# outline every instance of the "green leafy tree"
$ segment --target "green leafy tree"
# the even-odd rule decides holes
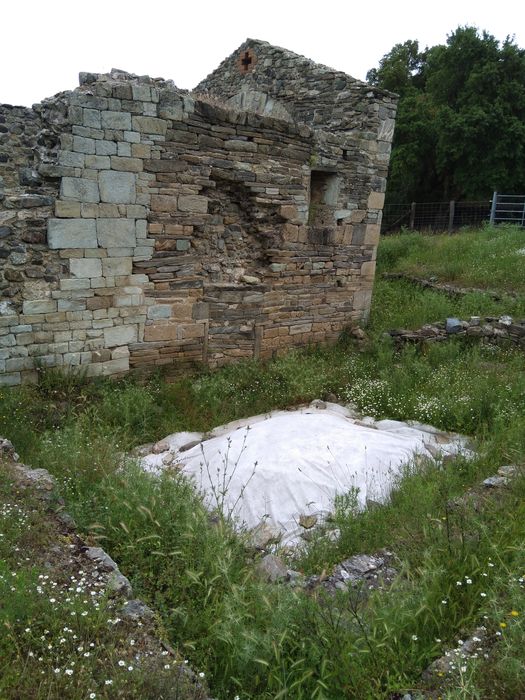
[[[400,97],[387,196],[389,201],[422,201],[456,199],[486,199],[494,191],[525,191],[525,53],[509,37],[501,44],[491,35],[471,27],[460,27],[448,37],[447,43],[420,51],[416,41],[397,44],[381,60],[378,68],[370,70],[367,77],[372,84],[398,93]]]

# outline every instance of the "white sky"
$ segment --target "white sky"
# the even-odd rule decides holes
[[[174,79],[178,87],[191,89],[248,37],[265,40],[363,79],[368,69],[377,66],[379,59],[397,43],[416,38],[421,47],[444,43],[447,35],[459,26],[469,24],[488,31],[498,39],[513,36],[520,47],[525,47],[525,6],[518,0],[442,0],[436,3],[417,0],[326,0],[322,2],[310,0],[155,0],[0,0],[0,103],[29,105],[57,92],[78,86],[78,71],[107,72],[113,67],[135,73]]]

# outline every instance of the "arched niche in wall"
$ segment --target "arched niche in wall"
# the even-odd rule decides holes
[[[255,112],[259,114],[291,122],[293,119],[290,113],[283,104],[275,100],[265,93],[254,90],[244,90],[231,97],[226,103],[237,109]]]

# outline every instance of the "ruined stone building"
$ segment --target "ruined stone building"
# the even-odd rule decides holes
[[[171,81],[136,76],[115,70],[108,74],[80,74],[80,88],[59,94],[30,109],[0,105],[0,385],[36,380],[38,367],[84,367],[88,376],[123,374],[131,369],[147,370],[166,365],[175,371],[200,362],[214,367],[238,358],[268,357],[294,346],[334,340],[346,325],[365,319],[369,309],[396,104],[395,96],[265,42],[248,40],[191,93],[177,89]]]

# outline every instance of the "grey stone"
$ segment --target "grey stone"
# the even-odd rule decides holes
[[[170,318],[172,313],[171,310],[171,305],[165,304],[161,304],[148,307],[147,315],[148,319],[155,320],[165,318]]]
[[[182,212],[203,213],[207,213],[208,202],[208,198],[200,195],[180,195],[178,198],[178,210]]]
[[[84,552],[85,556],[96,563],[97,568],[102,571],[109,572],[117,570],[118,566],[110,556],[100,547],[88,547]]]
[[[16,372],[25,370],[29,370],[34,368],[34,359],[30,357],[17,357],[15,358],[7,359],[5,362],[5,370],[8,372]]]
[[[6,300],[4,301],[0,301],[0,317],[3,316],[8,316],[15,315],[16,313],[15,307],[13,306],[12,302]]]
[[[102,202],[121,204],[134,204],[136,200],[136,196],[135,173],[126,172],[102,171],[99,174],[99,183],[100,197]]]
[[[101,247],[108,248],[128,247],[136,245],[136,238],[135,221],[132,219],[109,219],[99,218],[96,224],[98,238],[98,242]]]
[[[140,600],[134,599],[126,602],[119,611],[119,615],[124,619],[129,619],[134,622],[143,621],[149,621],[153,619],[154,615],[153,610]]]
[[[149,134],[155,134],[164,136],[166,134],[167,126],[167,121],[150,116],[134,116],[132,119],[133,130]]]
[[[265,581],[273,583],[284,580],[288,577],[288,569],[280,557],[272,554],[267,554],[256,564],[256,572]]]
[[[98,246],[96,226],[95,219],[49,219],[47,228],[48,244],[51,249],[97,248]]]
[[[63,510],[59,510],[55,515],[56,518],[59,523],[64,529],[69,531],[73,531],[77,529],[77,524],[73,518],[70,514]]]
[[[87,138],[80,136],[75,135],[73,138],[73,150],[78,153],[91,154],[95,154],[95,140],[91,138]]]
[[[334,543],[338,541],[340,539],[341,533],[340,529],[339,528],[335,528],[335,529],[328,530],[326,533],[326,537],[329,541]]]
[[[7,200],[12,207],[21,208],[33,208],[52,205],[54,203],[54,199],[46,195],[42,195],[33,193],[26,193],[12,197]]]
[[[111,141],[101,140],[97,140],[95,145],[96,149],[96,155],[105,156],[109,156],[117,154],[117,147],[115,142]]]
[[[35,489],[41,499],[42,498],[48,501],[53,499],[56,483],[54,477],[44,468],[31,469],[21,464],[18,469],[17,469],[22,485]]]
[[[21,384],[21,377],[20,373],[14,373],[8,374],[2,373],[4,374],[0,374],[0,386],[15,386]]]
[[[514,465],[503,465],[505,466],[501,466],[498,470],[498,475],[509,478],[511,478],[517,474],[518,468]]]
[[[451,334],[455,334],[463,330],[463,326],[461,321],[455,317],[451,317],[446,319],[446,324],[445,328],[447,333]]]
[[[247,275],[241,275],[241,276],[240,280],[246,284],[252,285],[256,285],[261,283],[261,281],[258,277]]]
[[[91,127],[97,129],[101,129],[101,113],[99,110],[87,108],[84,108],[83,113],[83,125],[87,127]]]
[[[466,663],[469,657],[478,658],[482,658],[483,653],[487,650],[487,646],[490,642],[490,637],[486,626],[481,626],[473,630],[471,635],[455,648],[447,650],[444,655],[433,661],[431,665],[426,669],[422,675],[423,680],[430,683],[435,686],[444,683],[448,683],[452,680],[453,674],[457,674],[458,668]],[[436,698],[436,693],[431,696]]]
[[[122,325],[108,328],[104,328],[104,343],[107,348],[114,347],[130,344],[137,341],[138,331],[136,325]]]
[[[482,483],[486,488],[496,488],[507,485],[508,481],[508,478],[501,476],[492,476],[485,479]]]
[[[96,278],[102,276],[102,264],[100,259],[96,258],[72,258],[70,261],[70,271],[73,276],[79,278]]]
[[[19,181],[21,185],[32,186],[37,186],[41,184],[42,180],[41,176],[38,171],[33,168],[29,167],[24,167],[19,170]]]
[[[54,313],[57,309],[57,302],[54,300],[35,300],[31,301],[23,301],[23,315],[31,315],[45,313]]]
[[[282,534],[278,528],[266,522],[262,522],[256,527],[250,531],[248,541],[250,545],[256,549],[263,550],[272,544],[276,544],[281,540]]]
[[[29,261],[30,257],[28,252],[14,252],[10,254],[8,259],[11,264],[16,265],[24,265]]]
[[[132,596],[132,588],[129,580],[118,570],[111,572],[108,578],[106,588],[109,594],[115,596],[120,596],[128,598]]]
[[[60,192],[61,198],[66,199],[83,202],[94,203],[98,203],[100,200],[98,185],[95,181],[84,178],[79,178],[63,177],[61,183],[61,188]]]
[[[132,85],[132,96],[133,100],[147,102],[151,101],[151,88],[147,85]]]
[[[131,114],[126,112],[104,111],[101,114],[101,122],[102,128],[106,129],[127,130],[131,130]]]
[[[74,151],[60,150],[58,156],[58,160],[59,164],[65,166],[83,168],[85,160],[85,154],[73,152]]]
[[[106,170],[110,169],[110,160],[109,156],[97,155],[88,155],[84,156],[85,160],[85,164],[86,168],[100,170]]]
[[[6,438],[0,437],[0,454],[4,459],[6,458],[16,462],[19,460],[19,456],[16,452],[14,446],[12,442]]]
[[[125,257],[117,258],[112,258],[102,259],[102,270],[103,276],[122,276],[131,275],[132,271],[132,257]]]
[[[165,90],[161,94],[159,104],[159,115],[161,118],[170,119],[177,121],[183,120],[184,108],[183,98],[178,95],[174,95],[172,91]]]

